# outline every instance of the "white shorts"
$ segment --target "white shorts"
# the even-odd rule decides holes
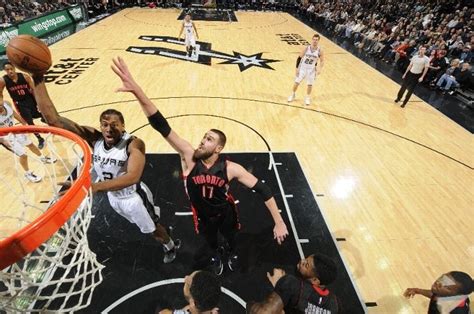
[[[9,134],[9,135],[1,137],[0,139],[0,143],[1,143],[6,146],[6,148],[10,150],[15,154],[18,156],[21,156],[26,155],[25,146],[32,144],[32,143],[29,137],[25,134]]]
[[[308,85],[313,85],[314,82],[316,77],[316,71],[315,67],[310,68],[312,69],[304,68],[300,68],[299,71],[298,75],[295,80],[295,83],[301,83],[301,82],[305,77]]]
[[[185,45],[186,47],[191,46],[196,46],[196,43],[195,36],[191,35],[186,35],[185,40]]]
[[[152,193],[144,183],[140,183],[142,190],[133,193],[126,197],[119,198],[114,196],[111,192],[107,193],[110,204],[115,211],[132,223],[136,224],[140,229],[141,232],[146,234],[154,232],[156,228],[154,220],[152,218],[152,214],[157,222],[158,216],[153,212],[154,208]]]

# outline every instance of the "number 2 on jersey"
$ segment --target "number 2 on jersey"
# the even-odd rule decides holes
[[[215,187],[211,186],[203,185],[202,188],[202,194],[203,198],[206,198],[211,199],[213,196],[213,188]]]
[[[113,174],[109,172],[102,172],[102,176],[104,181],[108,180],[112,180],[113,178]]]

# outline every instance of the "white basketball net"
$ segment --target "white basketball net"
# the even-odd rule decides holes
[[[0,309],[9,312],[70,312],[85,308],[90,304],[94,288],[102,282],[102,270],[104,266],[97,261],[96,256],[89,248],[87,238],[87,231],[92,217],[91,213],[92,199],[91,191],[87,191],[87,195],[77,210],[70,218],[52,237],[31,253],[19,261],[0,271]],[[42,176],[42,181],[38,183],[28,181],[16,155],[9,151],[0,147],[0,158],[3,164],[0,170],[0,187],[8,208],[14,208],[14,214],[0,210],[0,240],[27,225],[44,212],[61,197],[59,182],[70,180],[74,183],[73,173],[79,173],[83,167],[82,151],[78,145],[71,140],[49,133],[45,133],[46,146],[41,152],[46,156],[58,159],[55,164],[44,164],[41,159],[26,148],[30,168],[38,176]],[[26,134],[35,143],[34,136]]]

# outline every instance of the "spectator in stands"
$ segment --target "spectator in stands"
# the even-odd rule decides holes
[[[465,62],[472,63],[473,59],[473,54],[471,46],[468,44],[466,44],[463,49],[463,50],[460,55],[459,58],[461,62]]]
[[[457,67],[453,70],[451,74],[446,73],[441,76],[437,83],[438,88],[442,89],[445,93],[450,91],[452,87],[459,87],[468,83],[471,79],[471,75],[472,75],[470,70],[471,68],[470,64],[466,62],[462,64],[461,68]],[[459,59],[454,59],[457,60]],[[443,86],[444,83],[444,88]]]
[[[453,76],[455,72],[459,71],[460,60],[459,59],[455,59],[451,61],[450,65],[446,70],[444,74],[439,78],[436,84],[440,90],[443,82],[447,81],[447,77],[452,76]],[[442,80],[441,78],[444,76],[444,77]]]
[[[447,313],[460,314],[470,314],[470,303],[469,296],[473,291],[474,286],[472,278],[466,273],[457,271],[453,271],[443,275],[435,281],[430,289],[408,288],[404,293],[404,297],[411,298],[418,294],[426,297],[430,299],[428,311],[429,314]]]
[[[434,87],[438,78],[441,74],[445,72],[449,64],[449,63],[446,57],[446,50],[433,50],[434,55],[431,56],[430,61],[428,73],[427,73],[425,81],[426,83],[430,84],[431,87]]]

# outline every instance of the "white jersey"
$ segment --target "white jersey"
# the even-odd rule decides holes
[[[192,21],[188,22],[185,21],[183,22],[185,35],[187,37],[194,37],[194,32],[193,25]]]
[[[5,101],[3,104],[6,111],[6,114],[0,114],[0,127],[10,127],[14,126],[14,119],[13,110]]]
[[[308,46],[302,59],[300,63],[300,69],[314,69],[320,56],[320,48],[319,46],[314,50],[311,49],[311,46]]]
[[[128,159],[129,158],[127,150],[132,137],[129,133],[124,133],[120,141],[112,147],[108,149],[106,147],[103,138],[97,141],[94,146],[93,153],[93,167],[98,177],[101,181],[108,180],[121,176],[127,173]],[[107,192],[109,195],[120,198],[127,197],[134,193],[136,190],[136,185],[132,185],[120,190]]]

